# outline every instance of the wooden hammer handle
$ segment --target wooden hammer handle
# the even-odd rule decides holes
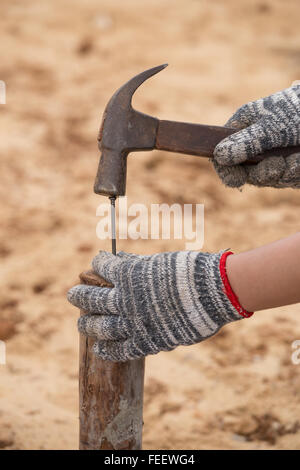
[[[161,120],[158,125],[155,148],[161,150],[207,157],[213,157],[213,153],[216,146],[223,139],[237,132],[237,129],[223,127],[179,122],[173,121]],[[250,164],[259,162],[267,156],[281,156],[285,157],[294,153],[300,152],[300,146],[294,146],[270,149],[266,151],[262,154],[246,162]]]
[[[144,359],[140,359],[121,363],[116,363],[102,360],[93,354],[92,349],[95,340],[84,336],[80,335],[79,393],[80,407],[79,413],[80,421],[80,450],[140,450],[142,445],[143,405],[144,375]],[[114,287],[109,283],[92,271],[87,271],[80,274],[81,283],[101,287]],[[81,315],[86,314],[82,310]]]

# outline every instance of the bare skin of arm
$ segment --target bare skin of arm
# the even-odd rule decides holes
[[[247,252],[228,256],[226,266],[228,278],[232,288],[244,308],[249,311],[256,311],[288,305],[300,302],[300,232],[289,237]]]

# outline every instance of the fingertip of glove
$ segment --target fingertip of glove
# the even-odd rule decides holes
[[[72,305],[78,293],[78,288],[83,286],[78,285],[76,286],[74,286],[68,290],[67,295],[67,299]]]
[[[214,153],[214,157],[217,163],[223,166],[230,166],[235,165],[241,163],[246,160],[244,153],[243,148],[240,143],[236,142],[234,138],[231,135],[230,137],[222,140],[215,148]]]
[[[137,255],[123,251],[119,251],[121,252],[118,252],[116,256],[120,259],[123,260],[125,260],[133,258],[137,256]]]
[[[100,250],[97,254],[93,259],[94,260],[100,259],[104,258],[105,259],[109,257],[114,256],[113,254],[109,252],[104,250]]]
[[[233,116],[225,123],[224,127],[231,128],[239,130],[241,130],[246,127],[246,124],[240,120],[239,120],[234,116]]]
[[[115,259],[115,255],[107,251],[101,250],[93,259],[91,264],[92,264],[93,269],[97,272],[97,267],[98,265],[108,261],[111,260]]]
[[[271,186],[276,184],[282,177],[285,171],[286,165],[285,158],[278,156],[273,156],[266,158],[257,164],[253,166],[247,166],[248,175],[247,182],[254,185],[260,186],[264,186],[266,185]]]
[[[247,174],[244,168],[238,165],[229,167],[223,166],[216,164],[215,163],[215,168],[218,174],[218,175],[225,186],[232,188],[241,188],[246,182],[247,178]]]
[[[103,360],[107,361],[110,360],[110,361],[112,360],[109,356],[106,349],[107,342],[103,341],[98,341],[96,342],[95,342],[92,348],[93,353],[98,357],[99,357]],[[113,362],[115,362],[114,360]]]
[[[77,326],[78,330],[81,334],[85,334],[86,330],[87,319],[87,315],[82,315],[78,318],[77,322]]]
[[[226,139],[223,140],[217,144],[214,150],[214,161],[221,165],[226,165],[227,158],[227,154],[228,144],[226,143]]]

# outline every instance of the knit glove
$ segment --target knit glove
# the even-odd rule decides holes
[[[269,186],[277,188],[300,188],[300,154],[296,153],[284,158],[276,156],[267,157],[256,165],[250,165],[240,166],[241,163],[272,148],[296,145],[300,143],[300,86],[298,85],[250,103],[242,105],[224,126],[241,130],[223,140],[215,147],[213,162],[216,170],[223,183],[230,187],[240,187],[247,183],[257,186]]]
[[[151,256],[142,256],[120,253],[116,256],[106,252],[100,252],[92,262],[94,272],[113,284],[115,288],[106,288],[84,285],[75,286],[68,291],[68,301],[89,313],[79,318],[78,325],[80,333],[96,338],[93,350],[95,354],[105,360],[116,361],[125,361],[164,351],[172,350],[179,345],[189,345],[200,342],[213,335],[225,324],[252,315],[242,309],[230,288],[226,275],[225,261],[230,252],[214,254],[186,251],[155,254]]]

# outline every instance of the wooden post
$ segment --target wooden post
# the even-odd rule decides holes
[[[125,450],[140,450],[142,446],[143,404],[144,374],[144,358],[123,363],[115,363],[108,361],[104,361],[94,355],[91,350],[94,343],[93,339],[80,335],[79,395],[80,441],[79,446],[80,450],[102,450],[106,449]],[[80,274],[80,281],[85,284],[111,287],[113,286],[91,271]]]

